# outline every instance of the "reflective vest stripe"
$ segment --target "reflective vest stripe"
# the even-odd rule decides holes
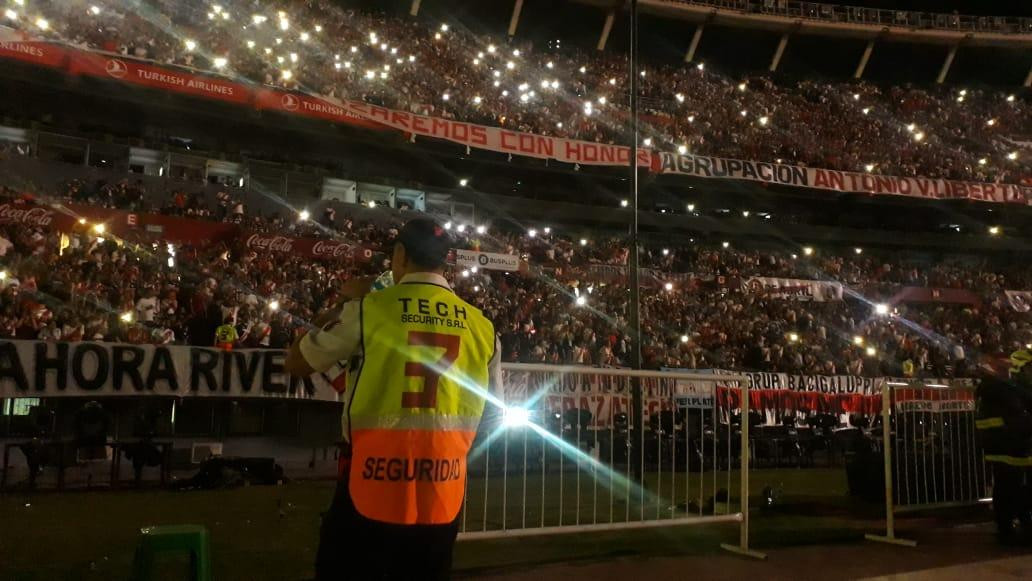
[[[999,417],[991,417],[989,418],[977,419],[975,422],[976,429],[982,430],[1003,427],[1005,424],[1003,418]]]
[[[454,416],[439,414],[409,415],[350,416],[350,426],[354,429],[388,429],[411,430],[447,430],[470,431],[475,432],[480,422],[480,417],[462,416]]]
[[[1032,466],[1032,457],[1019,457],[1007,455],[1001,455],[997,454],[991,455],[987,454],[983,458],[989,462],[994,462],[1001,463],[1013,466],[1024,467]]]
[[[435,285],[403,283],[366,296],[361,307],[363,362],[347,412],[352,455],[348,484],[355,507],[366,518],[393,524],[443,524],[453,522],[461,509],[465,489],[467,457],[484,409],[488,377],[487,367],[494,350],[494,327],[476,308],[457,297],[449,289]]]

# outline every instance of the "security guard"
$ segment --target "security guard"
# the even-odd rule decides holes
[[[344,439],[350,444],[350,462],[344,469],[333,502],[323,521],[316,563],[316,579],[447,579],[465,491],[467,457],[485,409],[485,390],[499,393],[499,348],[492,323],[476,308],[454,295],[443,273],[452,243],[445,230],[430,219],[410,220],[400,232],[392,254],[393,286],[370,293],[369,280],[356,281],[352,294],[366,296],[345,303],[313,322],[322,327],[306,334],[289,351],[285,369],[295,376],[325,371],[339,361],[347,362],[349,377],[343,420]]]
[[[216,348],[229,351],[233,349],[235,343],[239,338],[238,333],[234,325],[232,316],[228,316],[224,318],[224,323],[216,328],[215,335],[215,344]]]
[[[903,377],[909,378],[913,378],[915,375],[915,365],[912,359],[908,358],[902,362],[902,371]]]
[[[1032,353],[1023,349],[1010,354],[1010,381],[1002,379],[996,374],[989,373],[981,382],[976,393],[976,425],[986,460],[993,464],[993,503],[998,532],[1002,541],[1010,542],[1016,539],[1015,520],[1020,520],[1025,533],[1032,533],[1032,498],[1027,480],[1027,469],[1032,466],[1032,364]]]

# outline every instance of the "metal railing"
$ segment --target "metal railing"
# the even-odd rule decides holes
[[[913,541],[897,538],[895,532],[895,515],[903,512],[974,505],[985,501],[989,493],[989,475],[975,431],[975,388],[971,386],[953,386],[917,383],[909,384],[888,382],[883,389],[881,421],[883,425],[881,443],[885,477],[885,535],[868,535],[869,539],[911,546]]]
[[[503,419],[499,428],[484,431],[470,455],[465,501],[460,521],[460,540],[730,522],[740,523],[740,544],[725,548],[759,557],[748,549],[748,423],[738,419],[748,416],[748,397],[742,398],[744,410],[736,404],[716,403],[716,388],[742,377],[705,374],[636,371],[565,366],[515,364],[505,365],[506,407],[526,409],[527,416],[515,422]],[[636,416],[632,402],[635,381],[641,383],[642,413]]]
[[[859,7],[824,3],[780,0],[674,0],[678,3],[705,6],[751,13],[788,17],[827,22],[862,24],[880,26],[893,26],[922,29],[973,32],[989,32],[1009,34],[1032,34],[1032,17],[982,16]]]

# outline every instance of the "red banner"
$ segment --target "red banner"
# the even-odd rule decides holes
[[[197,74],[184,70],[158,66],[139,61],[94,53],[76,51],[69,54],[69,73],[112,79],[132,84],[161,89],[228,102],[247,105],[251,100],[251,89],[245,85],[219,77]]]
[[[57,229],[67,229],[74,221],[71,216],[67,216],[47,207],[28,204],[19,204],[5,203],[0,205],[0,223],[17,224],[37,228],[46,228],[53,227]]]
[[[976,293],[966,289],[944,288],[916,287],[907,286],[902,289],[889,300],[890,304],[903,303],[944,303],[976,305],[981,305],[981,299]]]
[[[0,58],[8,58],[54,68],[62,67],[68,53],[62,46],[43,42],[12,40],[0,40]]]
[[[238,240],[243,246],[260,254],[269,253],[308,259],[341,260],[349,259],[355,262],[369,262],[375,254],[372,249],[338,240],[311,238],[299,238],[246,232],[234,224],[147,213],[139,214],[95,206],[73,205],[66,207],[51,207],[29,203],[2,203],[0,207],[0,224],[18,224],[30,227],[69,232],[77,228],[85,229],[103,223],[106,233],[133,242],[147,243],[160,240],[203,247],[216,242]]]
[[[882,398],[880,394],[869,395],[855,394],[836,394],[794,391],[781,389],[749,389],[750,407],[757,411],[773,411],[779,413],[798,411],[839,414],[844,413],[874,415],[881,411]],[[723,408],[736,409],[740,407],[741,390],[736,388],[717,387],[717,404]]]
[[[372,259],[374,253],[371,249],[341,241],[309,238],[298,238],[265,234],[244,234],[242,238],[244,246],[258,253],[266,253],[286,255],[315,259],[340,259],[349,258],[356,262],[367,262]]]
[[[355,115],[345,107],[339,104],[335,104],[312,95],[264,88],[256,90],[254,99],[255,107],[260,110],[270,110],[316,118],[359,126],[372,129],[387,129],[382,125]]]
[[[164,240],[189,243],[201,246],[217,241],[231,239],[238,234],[239,228],[232,224],[209,222],[157,214],[138,214],[102,207],[74,204],[66,207],[60,206],[51,207],[32,203],[0,203],[0,223],[14,223],[29,227],[50,229],[65,232],[69,232],[77,228],[91,228],[97,224],[103,224],[105,233],[134,242]]]
[[[80,224],[78,220],[83,219],[86,224],[79,226],[86,228],[98,223],[103,223],[107,233],[131,242],[146,243],[161,241],[190,244],[199,247],[203,247],[215,242],[231,240],[239,236],[240,228],[234,224],[205,221],[189,218],[148,213],[134,213],[107,208],[85,205],[74,204],[67,207],[67,212],[51,209],[47,210],[56,214],[55,227],[66,232]]]

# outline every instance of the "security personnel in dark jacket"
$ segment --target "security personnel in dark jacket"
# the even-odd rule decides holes
[[[1015,538],[1015,520],[1020,521],[1026,533],[1032,533],[1032,497],[1028,483],[1028,468],[1032,466],[1032,364],[1032,352],[1023,349],[1010,354],[1010,380],[1004,380],[996,376],[990,376],[982,380],[977,391],[977,414],[976,425],[986,461],[993,464],[993,507],[1001,540],[1009,541]]]

